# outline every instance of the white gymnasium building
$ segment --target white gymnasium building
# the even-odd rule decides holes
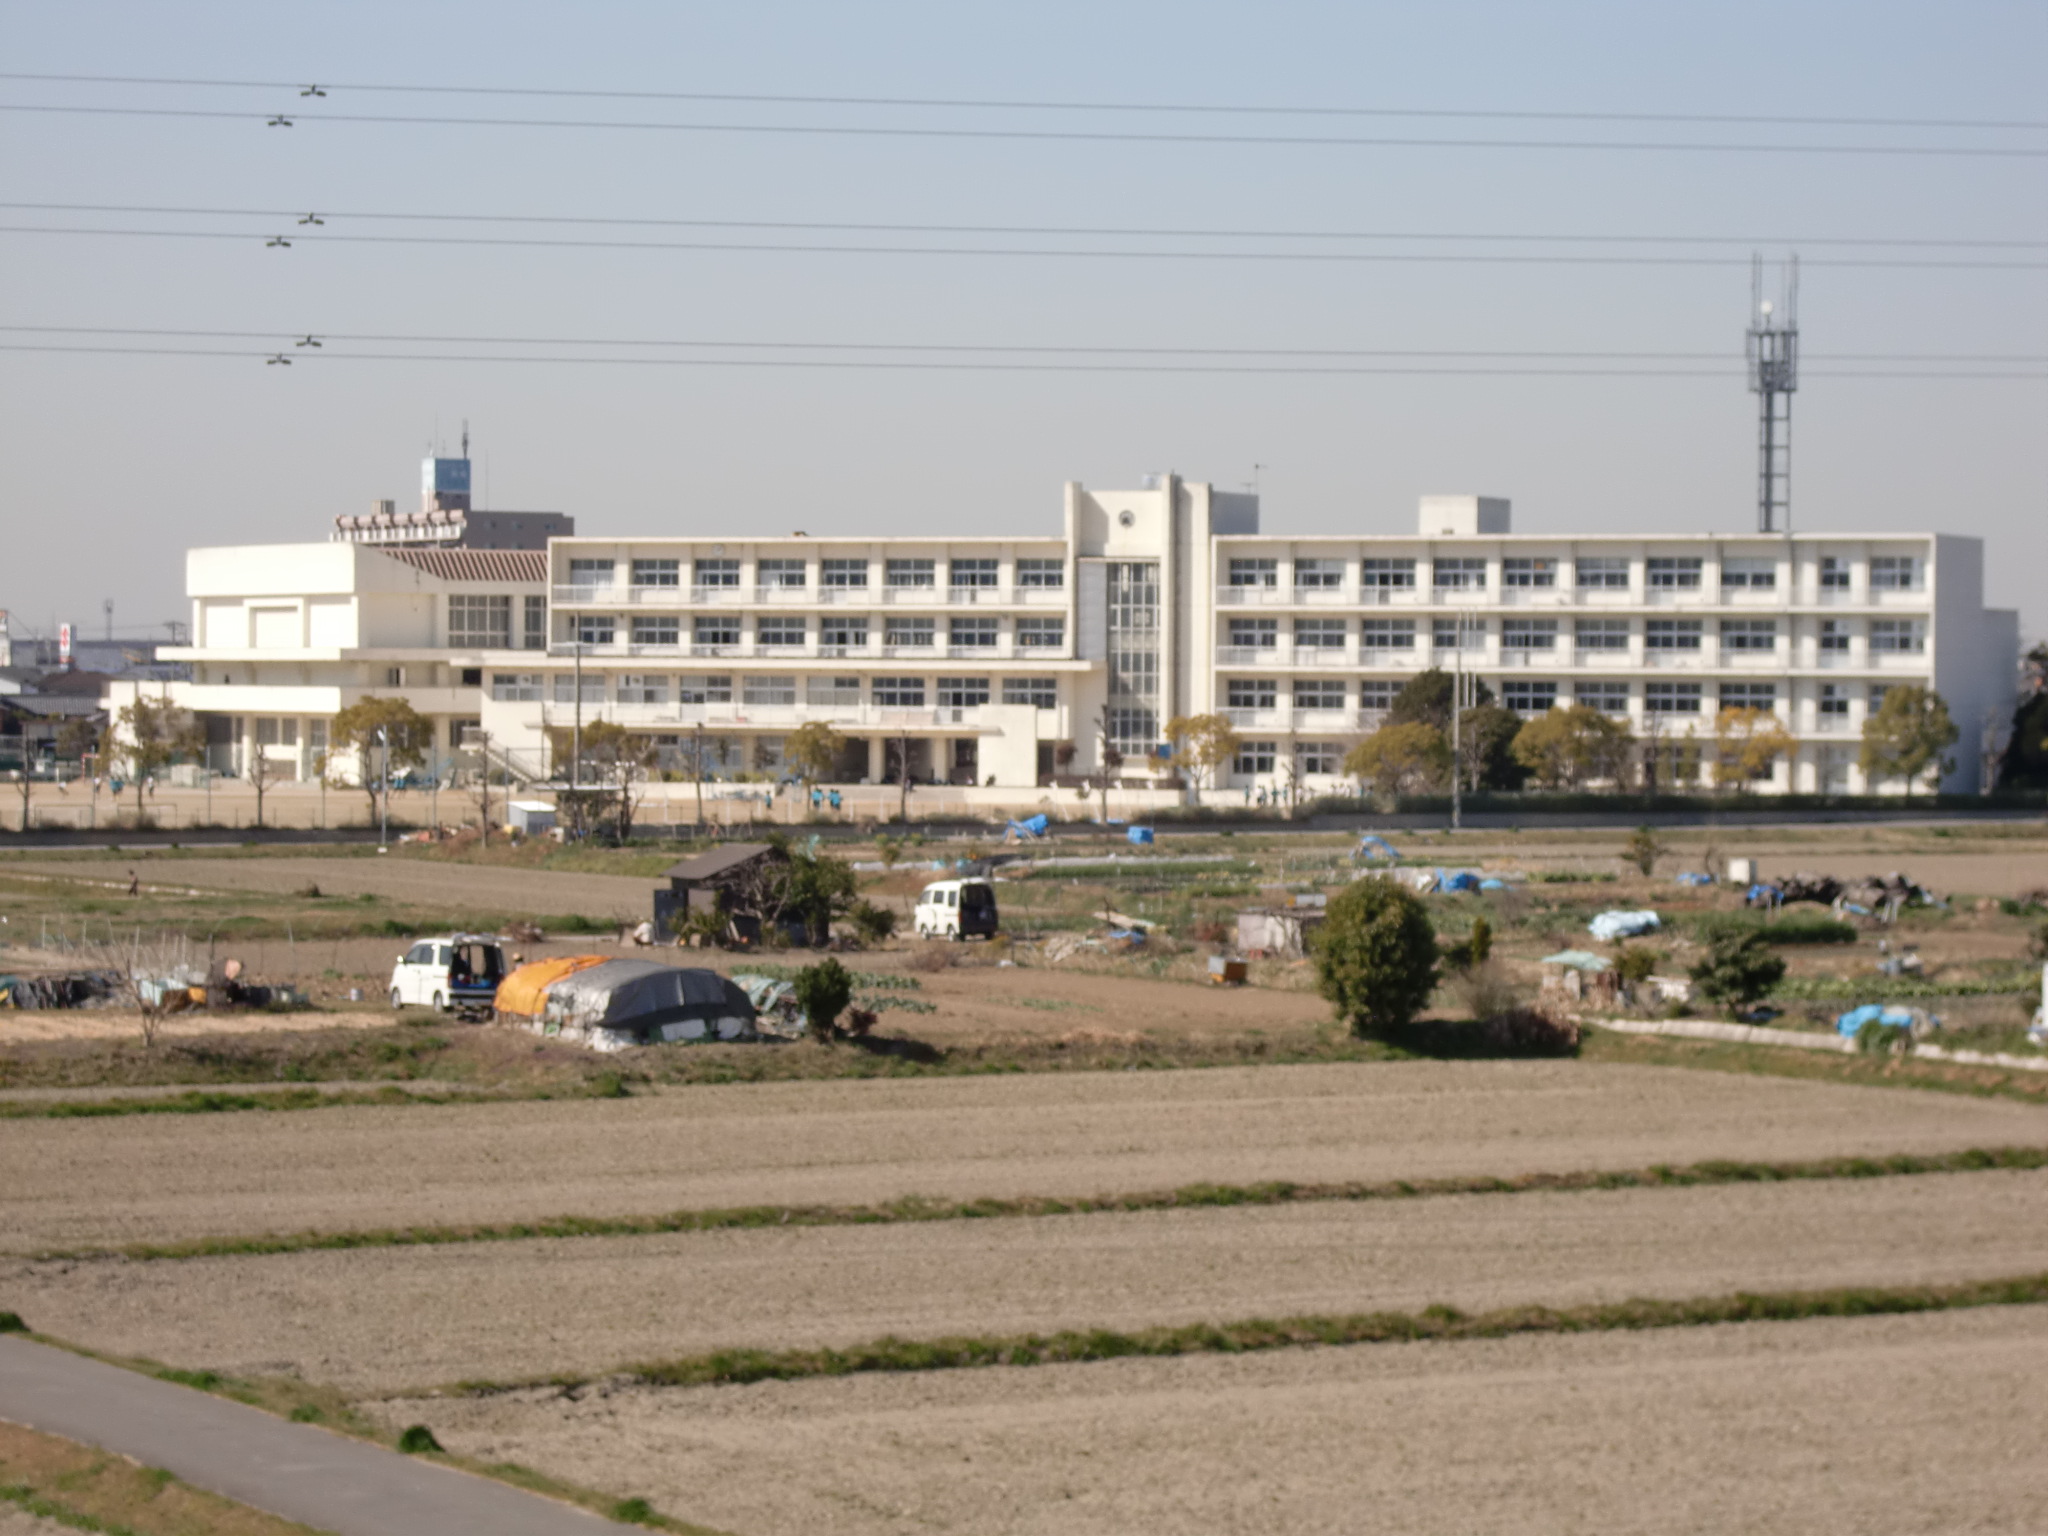
[[[683,753],[697,744],[714,774],[777,769],[791,729],[826,720],[847,738],[844,782],[893,780],[904,750],[915,780],[990,787],[1026,804],[1055,776],[1091,772],[1105,705],[1129,784],[1164,774],[1160,729],[1171,716],[1224,712],[1244,744],[1215,789],[1238,801],[1246,788],[1339,789],[1339,761],[1417,670],[1461,662],[1523,715],[1575,700],[1627,720],[1639,735],[1710,740],[1717,710],[1751,705],[1776,711],[1799,744],[1762,790],[1859,791],[1858,732],[1887,687],[1916,682],[1941,692],[1963,733],[1946,788],[1978,788],[1977,738],[1985,719],[2010,717],[2019,641],[2015,613],[1984,608],[1982,541],[1950,534],[1608,535],[1512,532],[1507,501],[1471,496],[1424,497],[1413,531],[1308,538],[1262,532],[1258,500],[1163,474],[1128,492],[1067,487],[1057,527],[956,538],[764,535],[753,517],[701,535],[577,536],[551,513],[492,547],[430,515],[343,520],[331,542],[191,550],[187,564],[193,618],[192,681],[167,690],[206,721],[216,769],[238,772],[255,752],[308,775],[333,713],[365,694],[401,693],[434,719],[443,753],[487,734],[494,754],[532,778],[547,773],[547,728],[604,717]]]

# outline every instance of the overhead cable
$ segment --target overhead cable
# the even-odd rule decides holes
[[[651,357],[572,357],[555,355],[411,353],[348,353],[329,350],[316,355],[301,353],[297,361],[467,363],[720,369],[1011,373],[1355,376],[1683,378],[1726,379],[1739,367],[1737,359],[1720,368],[1316,366],[1285,365],[1009,362],[950,360]],[[236,358],[269,362],[289,360],[274,350],[224,349],[0,342],[0,352],[52,354],[144,355]],[[1813,377],[1932,380],[2048,380],[2048,372],[1928,372],[1863,369],[1814,372]]]
[[[290,219],[302,224],[321,225],[330,219],[440,223],[530,224],[576,226],[737,229],[792,231],[1119,238],[1283,239],[1294,240],[1560,244],[1721,245],[1750,249],[1758,246],[2001,249],[2048,249],[2048,239],[1923,238],[1919,237],[1482,232],[1184,228],[1165,226],[999,225],[427,212],[284,208],[229,208],[196,206],[0,201],[0,208],[21,211],[151,214],[180,216]]]
[[[1435,120],[1560,121],[1782,126],[1910,128],[1955,130],[2024,131],[2048,129],[2048,121],[2032,120],[1716,113],[1637,112],[1488,108],[1433,108],[1183,102],[1156,102],[716,92],[349,82],[264,81],[229,79],[0,72],[0,80],[46,83],[130,85],[189,88],[287,90],[304,97],[325,97],[338,90],[368,93],[610,100],[715,102],[719,103],[876,108],[1381,118]]]
[[[1586,152],[1649,152],[1935,158],[2048,159],[2048,147],[1947,145],[1790,143],[1722,141],[1400,137],[1288,134],[1240,134],[1146,131],[722,122],[673,122],[324,112],[286,115],[229,110],[4,102],[0,112],[258,122],[287,129],[301,123],[560,129],[876,139],[1126,143],[1406,149],[1465,149]]]
[[[0,225],[0,234],[173,239],[259,243],[268,246],[303,248],[332,244],[563,249],[759,254],[968,257],[1351,264],[1446,264],[1685,267],[1748,267],[1747,257],[1699,255],[1500,253],[1381,251],[1377,252],[1200,250],[701,241],[638,241],[528,236],[387,235],[322,232],[285,236],[212,230]],[[2048,261],[1892,257],[1814,257],[1807,265],[1827,268],[2044,271]]]

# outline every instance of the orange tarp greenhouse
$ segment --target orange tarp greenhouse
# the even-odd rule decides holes
[[[524,965],[511,972],[500,985],[495,995],[494,1008],[500,1014],[538,1016],[544,1011],[546,995],[552,985],[563,978],[605,962],[608,957],[599,955],[580,955],[546,959]]]

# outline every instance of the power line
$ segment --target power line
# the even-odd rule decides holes
[[[1567,360],[1743,363],[1741,352],[1525,349],[1133,346],[832,341],[444,335],[290,330],[245,330],[0,324],[0,334],[135,336],[161,338],[253,340],[288,344],[356,342],[387,344],[491,346],[558,346],[638,348],[1033,355],[1206,357],[1321,357],[1338,358]],[[1806,361],[1839,362],[2048,364],[2048,354],[1806,353]]]
[[[1641,140],[1470,138],[1244,134],[1088,130],[634,121],[322,112],[282,114],[203,109],[0,103],[0,111],[71,115],[244,121],[289,128],[300,123],[380,124],[384,125],[549,128],[804,137],[1162,144],[1569,151],[1618,151],[1879,157],[2048,159],[2048,148],[1998,146],[1847,144]]]
[[[379,235],[303,231],[295,227],[281,233],[62,226],[0,226],[0,234],[171,239],[260,243],[273,246],[368,245],[528,248],[758,254],[981,257],[1347,264],[1441,264],[1684,267],[1748,266],[1744,257],[1613,254],[1277,251],[1134,249],[700,241],[636,241],[527,236]],[[2048,262],[1927,258],[1823,257],[1808,262],[1811,267],[1928,270],[2044,270]]]
[[[1110,364],[889,360],[568,357],[553,355],[324,352],[294,356],[270,350],[0,343],[0,352],[88,355],[142,355],[234,358],[247,361],[301,363],[361,361],[693,368],[858,371],[1152,374],[1224,375],[1676,378],[1727,379],[1735,370],[1735,359],[1726,368],[1547,368],[1272,365],[1268,366],[1118,363]],[[1809,375],[1840,378],[1939,380],[2048,380],[2048,372],[1943,372],[1852,370]]]
[[[683,101],[747,104],[930,109],[1345,117],[1377,119],[1562,121],[1785,126],[1874,127],[2000,131],[2048,130],[2048,121],[2021,120],[1710,113],[1604,112],[1473,108],[1421,108],[1194,103],[1149,103],[993,98],[989,99],[586,89],[339,82],[275,81],[0,72],[0,80],[46,83],[138,85],[190,88],[289,90],[307,96],[345,90],[372,93],[608,100]]]
[[[0,209],[60,212],[131,213],[202,217],[242,217],[325,221],[333,219],[443,223],[498,223],[578,226],[739,229],[832,232],[1013,235],[1119,238],[1283,239],[1346,241],[1433,241],[1459,243],[1694,245],[1817,247],[1828,246],[1893,248],[2048,249],[2048,240],[1881,237],[1673,235],[1417,231],[1367,231],[1179,228],[1152,226],[971,225],[872,222],[614,217],[559,215],[435,213],[289,208],[244,208],[0,201]]]

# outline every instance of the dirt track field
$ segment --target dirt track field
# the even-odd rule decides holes
[[[2048,1269],[2048,1172],[1999,1172],[1861,1181],[1521,1195],[920,1224],[902,1227],[779,1230],[367,1250],[132,1264],[0,1262],[0,1296],[44,1330],[119,1352],[237,1374],[289,1373],[360,1394],[385,1394],[459,1380],[604,1373],[627,1364],[725,1348],[845,1345],[882,1337],[1147,1325],[1450,1305],[1466,1310],[1878,1284],[1944,1283]]]
[[[960,1197],[1163,1189],[1199,1181],[1360,1180],[1643,1166],[1721,1158],[1782,1160],[2048,1142],[2048,1115],[2014,1102],[1654,1068],[1597,1067],[1571,1062],[1408,1063],[693,1087],[630,1099],[0,1122],[0,1231],[9,1250],[285,1230],[653,1212],[685,1207],[786,1202],[861,1202],[912,1194]]]
[[[879,1377],[696,1391],[642,1391],[383,1404],[390,1423],[427,1422],[450,1448],[648,1497],[662,1510],[750,1535],[964,1533],[980,1536],[1318,1536],[1389,1530],[1421,1536],[1556,1536],[1585,1532],[1678,1536],[2039,1532],[2048,1497],[2048,1462],[2038,1447],[2039,1383],[2048,1372],[2048,1308],[2001,1308],[1944,1315],[1774,1324]]]

